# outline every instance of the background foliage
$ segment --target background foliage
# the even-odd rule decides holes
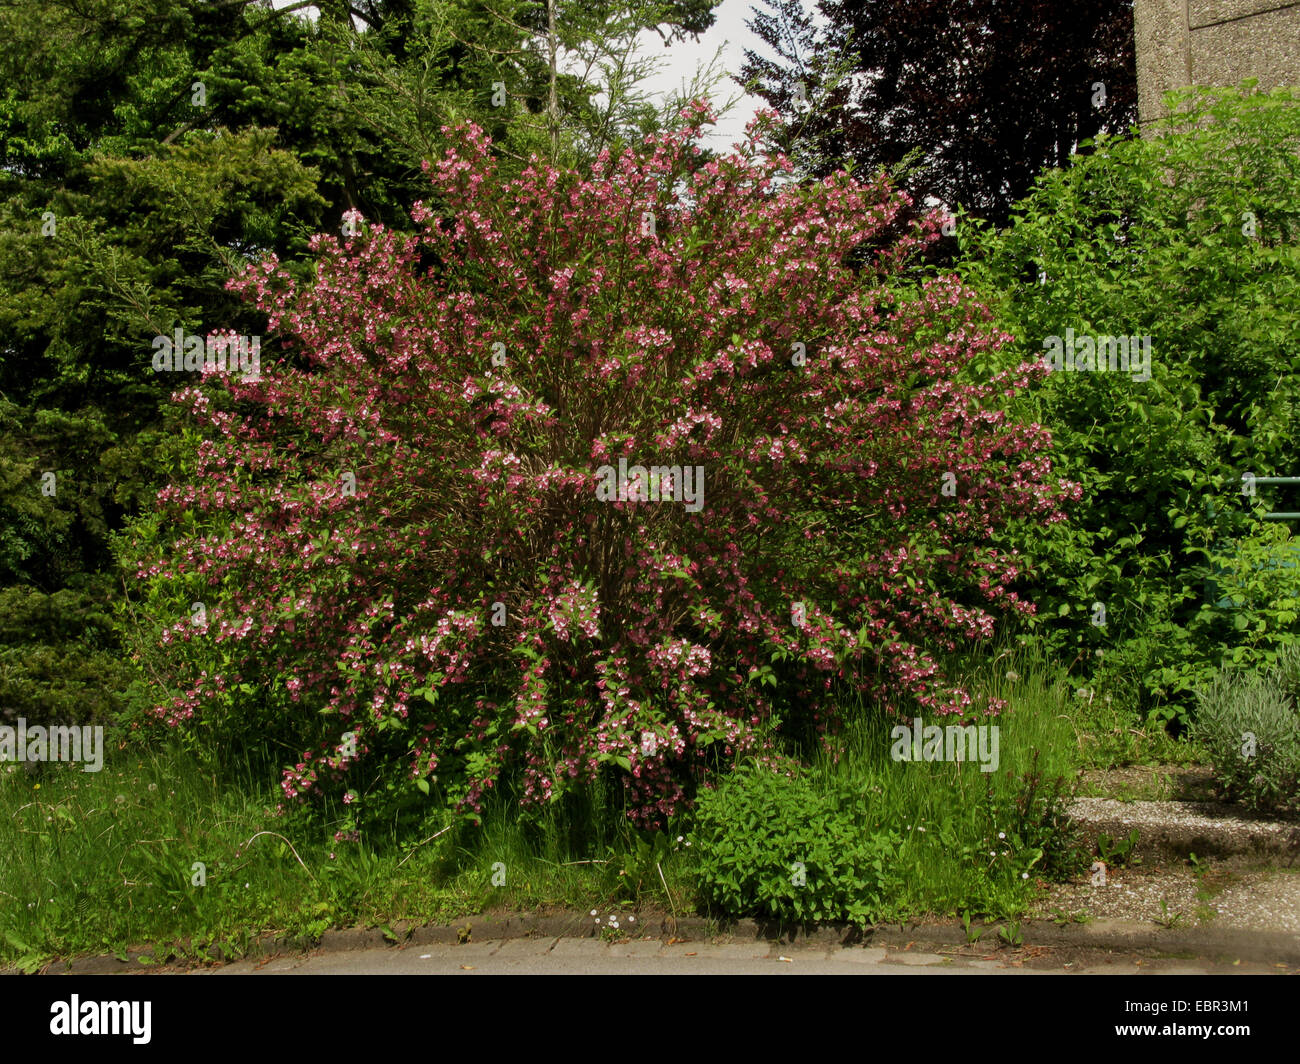
[[[1203,92],[1180,100],[1156,138],[1104,139],[1064,169],[1045,172],[1003,231],[973,221],[959,225],[962,275],[983,294],[1017,342],[998,357],[1042,357],[1048,336],[1151,336],[1152,379],[1140,383],[1125,373],[1053,373],[1018,410],[1051,428],[1061,468],[1084,488],[1070,523],[1011,541],[1040,563],[1037,636],[1067,661],[1139,692],[1143,711],[1186,717],[1193,688],[1217,672],[1220,655],[1269,654],[1296,638],[1294,571],[1277,569],[1289,552],[1283,531],[1258,521],[1267,497],[1281,510],[1294,509],[1276,489],[1261,486],[1255,499],[1242,497],[1242,474],[1294,475],[1300,367],[1293,341],[1300,323],[1300,106],[1293,90],[1259,94],[1247,88]],[[1231,585],[1241,590],[1235,612],[1216,606]],[[1093,625],[1095,601],[1106,606],[1106,627]],[[1206,583],[1217,571],[1221,590],[1208,600]]]

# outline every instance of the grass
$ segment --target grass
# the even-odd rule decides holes
[[[1083,768],[1108,768],[1132,765],[1188,765],[1204,763],[1204,752],[1196,743],[1171,737],[1159,722],[1149,721],[1139,726],[1131,709],[1112,693],[1086,688],[1073,690],[1069,716],[1079,763]]]
[[[891,725],[860,706],[846,713],[849,723],[836,746],[815,754],[811,771],[824,780],[847,779],[873,797],[872,821],[901,830],[904,838],[898,858],[905,871],[903,893],[895,900],[899,918],[927,916],[953,917],[968,912],[1000,919],[1022,914],[1054,854],[1041,852],[1061,839],[1045,802],[1053,780],[1062,779],[1064,799],[1078,763],[1069,718],[1069,689],[1029,656],[1018,654],[986,665],[970,676],[972,689],[1007,701],[1000,716],[979,722],[999,726],[999,762],[996,772],[983,772],[978,762],[894,761],[889,757]],[[1056,855],[1067,866],[1079,860],[1064,850]],[[923,726],[940,721],[925,717]]]
[[[449,923],[490,911],[596,911],[604,926],[611,914],[646,909],[680,916],[699,915],[694,888],[695,854],[685,846],[686,819],[658,838],[634,832],[598,789],[582,804],[526,818],[505,794],[485,807],[482,825],[452,824],[442,813],[352,842],[334,841],[338,820],[297,810],[277,818],[278,774],[241,763],[208,770],[177,743],[146,750],[110,750],[101,773],[84,773],[75,765],[47,764],[36,777],[8,764],[0,770],[0,961],[32,969],[52,958],[151,947],[159,955],[206,960],[216,945],[225,956],[238,955],[261,934],[312,942],[332,926],[388,927],[398,921]],[[811,773],[826,783],[846,776],[871,797],[873,820],[900,830],[904,888],[893,903],[898,919],[971,913],[1009,921],[1023,912],[1054,856],[1068,864],[1069,854],[1055,852],[1058,824],[1044,817],[1042,795],[1050,777],[1073,779],[1080,765],[1134,753],[1170,758],[1159,738],[1139,739],[1120,713],[1095,703],[1084,709],[1063,676],[1024,654],[1001,654],[971,675],[972,689],[1003,698],[998,772],[982,773],[977,763],[892,762],[888,725],[861,705],[844,705],[845,727],[836,739],[804,754]]]
[[[601,851],[574,856],[552,824],[525,824],[503,800],[486,809],[482,827],[456,826],[435,839],[386,837],[353,843],[334,841],[332,827],[301,813],[274,817],[279,791],[266,779],[214,779],[180,748],[173,746],[133,757],[115,751],[100,773],[84,773],[75,765],[48,764],[35,780],[12,764],[0,773],[0,918],[0,959],[30,969],[54,957],[85,953],[123,954],[132,947],[158,948],[161,954],[205,960],[215,945],[227,956],[240,954],[260,934],[283,935],[310,943],[332,926],[384,926],[396,921],[445,922],[492,910],[599,909],[603,915],[638,904],[690,912],[690,891],[679,854],[670,847],[649,869],[638,861],[634,836],[612,837]]]

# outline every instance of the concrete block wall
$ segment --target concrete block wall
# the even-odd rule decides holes
[[[1138,83],[1139,122],[1145,124],[1163,113],[1162,98],[1166,91],[1192,86],[1236,85],[1242,78],[1255,77],[1264,91],[1279,86],[1300,86],[1300,3],[1277,0],[1135,0],[1134,8]]]

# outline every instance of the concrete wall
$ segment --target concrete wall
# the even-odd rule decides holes
[[[1192,86],[1232,86],[1245,77],[1257,77],[1264,91],[1279,86],[1300,86],[1300,3],[1277,0],[1135,0],[1135,31],[1137,60],[1139,121],[1144,124],[1162,113],[1162,95],[1169,90]]]

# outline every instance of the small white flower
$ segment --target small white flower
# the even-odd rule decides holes
[[[1023,872],[1025,873],[1022,873],[1022,880],[1027,880],[1029,877],[1027,872]]]
[[[597,915],[597,910],[591,910],[590,915],[594,916],[593,917]]]
[[[1005,832],[999,832],[998,834],[998,838],[1001,839],[1005,839],[1006,837]]]

